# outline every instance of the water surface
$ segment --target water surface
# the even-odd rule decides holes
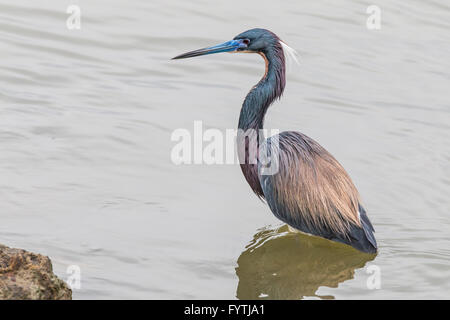
[[[65,280],[67,266],[77,265],[81,267],[82,288],[73,292],[74,299],[111,298],[163,299],[304,298],[366,299],[397,298],[450,298],[450,199],[449,158],[450,6],[439,1],[376,1],[382,12],[382,30],[372,31],[366,29],[367,1],[228,1],[211,5],[209,1],[56,1],[0,1],[0,188],[0,243],[50,255],[56,273]],[[186,51],[226,41],[252,27],[265,27],[275,32],[300,54],[301,66],[291,68],[284,97],[269,110],[265,126],[282,130],[299,130],[318,141],[338,159],[352,176],[374,225],[380,250],[375,258],[320,239],[291,234],[251,192],[237,165],[174,165],[170,159],[172,131],[180,127],[192,130],[194,121],[202,120],[205,128],[236,128],[242,99],[265,71],[260,56],[225,54],[174,62],[168,59]],[[78,4],[82,11],[81,30],[67,30],[67,5]],[[368,290],[368,266],[377,265],[381,273],[381,289]]]

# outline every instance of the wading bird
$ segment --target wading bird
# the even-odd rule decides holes
[[[238,149],[245,150],[244,154],[239,154],[242,172],[255,194],[266,201],[275,216],[296,230],[346,244],[366,253],[374,253],[378,250],[373,227],[360,201],[359,194],[348,174],[332,155],[312,139],[299,132],[286,131],[266,139],[256,138],[256,150],[273,150],[277,145],[278,168],[275,174],[262,174],[263,165],[258,157],[256,162],[247,161],[252,150],[248,139],[238,139]],[[189,52],[172,58],[180,59],[224,52],[243,52],[260,54],[265,62],[265,75],[248,93],[241,108],[238,127],[242,131],[263,129],[263,123],[266,112],[275,99],[280,98],[285,87],[285,55],[293,51],[280,38],[270,31],[263,29],[251,29],[222,44]],[[257,151],[256,158],[261,155]]]

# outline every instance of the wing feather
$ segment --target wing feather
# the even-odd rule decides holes
[[[367,238],[372,237],[374,242],[372,226],[362,208],[363,221],[360,217],[360,201],[358,192],[348,174],[335,158],[316,142],[307,136],[297,132],[284,132],[277,136],[269,138],[261,147],[261,154],[270,154],[271,159],[278,162],[277,166],[278,170],[273,174],[264,174],[264,166],[260,164],[259,177],[264,196],[273,213],[281,220],[301,231],[337,241],[348,243],[355,240],[352,236],[357,237],[357,241],[361,241],[360,230],[364,236],[368,232]]]

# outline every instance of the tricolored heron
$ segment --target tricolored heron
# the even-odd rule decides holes
[[[277,173],[270,175],[262,174],[263,165],[258,157],[256,163],[248,163],[249,141],[238,137],[238,149],[245,150],[244,156],[240,154],[241,169],[248,183],[257,196],[265,200],[275,216],[296,230],[346,244],[364,252],[373,253],[377,252],[377,244],[374,235],[374,229],[364,209],[361,205],[359,194],[348,174],[333,156],[312,139],[299,132],[288,131],[264,140],[257,138],[256,149],[271,149],[277,142],[278,168]],[[247,94],[241,109],[238,128],[243,131],[263,129],[264,117],[268,108],[274,100],[281,97],[285,86],[285,55],[291,49],[276,35],[270,31],[258,28],[249,30],[240,34],[230,41],[214,46],[193,51],[172,58],[180,59],[222,52],[241,52],[256,53],[262,56],[265,62],[265,75]]]

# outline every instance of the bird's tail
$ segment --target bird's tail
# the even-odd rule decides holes
[[[361,251],[368,253],[377,253],[377,243],[374,234],[375,231],[363,207],[359,204],[359,214],[361,226],[352,225],[348,233],[348,238],[333,239],[333,240],[347,244]]]

